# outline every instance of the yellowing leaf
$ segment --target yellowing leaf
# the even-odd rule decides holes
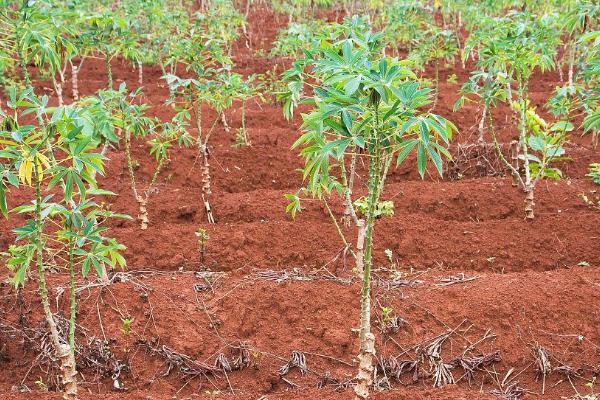
[[[27,158],[22,161],[18,172],[19,180],[24,184],[29,184],[27,185],[31,186],[33,167],[33,164],[31,160]]]
[[[50,164],[49,160],[45,155],[41,153],[37,153],[36,156],[42,163],[45,167],[45,169],[50,169]]]
[[[38,181],[38,182],[42,182],[44,173],[44,171],[50,168],[50,164],[48,159],[45,155],[41,153],[37,153],[35,159],[36,157],[36,174]]]

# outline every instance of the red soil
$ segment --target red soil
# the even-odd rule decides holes
[[[166,399],[170,398],[275,399],[351,399],[351,390],[316,389],[320,377],[327,372],[341,380],[351,378],[355,371],[360,284],[352,279],[351,262],[335,257],[343,246],[323,206],[311,201],[294,222],[285,212],[284,193],[295,192],[301,184],[301,159],[289,147],[298,136],[299,120],[285,121],[277,105],[251,104],[247,120],[252,146],[235,150],[233,134],[220,130],[212,142],[213,205],[218,223],[207,226],[200,202],[200,179],[193,150],[176,150],[150,200],[150,228],[140,232],[136,221],[115,222],[109,232],[125,244],[131,279],[103,289],[87,289],[80,293],[78,322],[90,335],[108,339],[115,354],[130,365],[121,377],[126,392],[113,392],[111,378],[99,378],[82,368],[82,399]],[[585,370],[586,379],[600,372],[600,213],[581,203],[579,193],[593,194],[595,187],[585,176],[588,164],[599,156],[579,130],[566,150],[572,159],[563,163],[564,180],[540,184],[536,192],[536,220],[530,224],[523,220],[523,197],[507,177],[480,177],[466,169],[461,180],[440,179],[432,173],[421,181],[410,164],[391,173],[384,197],[395,201],[395,216],[377,222],[375,257],[379,277],[389,279],[390,263],[383,250],[392,250],[396,268],[406,274],[405,279],[421,281],[416,286],[391,289],[376,284],[373,326],[377,329],[381,306],[388,306],[407,323],[396,333],[386,336],[376,331],[379,356],[402,355],[401,359],[415,358],[413,346],[459,327],[442,348],[444,361],[449,362],[471,342],[477,342],[488,332],[492,337],[476,345],[481,352],[499,351],[503,360],[489,367],[489,373],[477,372],[470,386],[465,377],[456,384],[433,390],[431,378],[412,383],[410,374],[402,376],[403,384],[392,380],[392,390],[375,393],[373,399],[495,399],[490,393],[511,369],[520,386],[529,390],[524,398],[557,399],[575,394],[573,387],[556,371],[547,378],[545,396],[535,370],[534,346],[541,345],[551,353],[553,367],[561,363]],[[37,354],[24,346],[22,337],[7,329],[0,331],[0,392],[3,399],[59,399],[59,395],[40,392],[15,394],[21,383],[35,392],[37,379],[49,380],[42,369],[30,368]],[[242,342],[250,348],[251,366],[226,376],[188,379],[174,371],[164,377],[165,363],[136,344],[138,339],[153,340],[212,366],[218,353],[226,353]],[[475,142],[478,108],[472,104],[452,114],[458,89],[470,73],[458,65],[442,70],[440,102],[436,111],[455,122],[460,130],[454,144]],[[41,315],[33,281],[28,283],[21,306],[9,284],[0,285],[0,326],[17,326],[20,310],[31,327],[38,325]],[[108,172],[101,186],[119,194],[111,202],[115,211],[138,215],[129,186],[123,154],[119,150],[109,153]],[[253,49],[268,48],[283,20],[262,9],[250,15]],[[168,94],[157,68],[146,67],[144,91],[157,116],[167,117],[171,110],[163,104]],[[194,285],[207,283],[193,273],[200,268],[194,232],[200,226],[210,233],[204,265],[219,274],[210,290],[197,292]],[[106,84],[102,62],[88,61],[81,74],[80,92],[89,95]],[[286,378],[300,386],[294,390],[277,373],[294,349],[306,353],[309,374],[292,371]],[[271,67],[268,59],[257,58],[240,43],[235,55],[241,73],[263,72]],[[538,74],[531,86],[533,102],[541,107],[559,81],[556,74]],[[145,142],[134,145],[141,182],[147,182],[153,166]],[[501,139],[507,141],[516,136],[508,107],[500,107],[495,113]],[[318,275],[280,282],[265,279],[264,270],[293,271],[305,275],[325,266]],[[24,221],[15,214],[0,226],[0,252],[14,241],[11,229]],[[138,73],[122,62],[114,64],[114,78],[134,88]],[[440,287],[440,279],[463,272],[476,280],[461,284]],[[27,191],[13,191],[10,200],[11,207],[28,200]],[[131,335],[123,335],[121,317],[135,317]],[[64,286],[66,275],[62,272],[50,276],[51,287]],[[238,109],[227,114],[233,128],[240,125]],[[572,382],[580,393],[588,393],[584,380],[575,378]],[[450,74],[458,75],[458,84],[445,82]],[[57,299],[64,310],[68,300],[62,294]],[[331,273],[344,279],[325,279]],[[41,82],[38,91],[49,85]]]

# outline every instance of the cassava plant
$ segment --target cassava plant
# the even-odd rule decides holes
[[[224,121],[224,111],[232,105],[231,92],[221,90],[228,82],[231,76],[231,61],[224,50],[223,43],[217,40],[206,40],[199,30],[193,29],[189,34],[189,38],[185,41],[186,45],[185,57],[182,61],[186,64],[188,70],[194,74],[195,78],[184,78],[171,74],[163,76],[169,87],[171,96],[168,102],[175,108],[177,114],[182,115],[182,119],[189,120],[196,130],[197,134],[195,142],[198,150],[198,159],[201,160],[202,200],[208,222],[215,223],[215,219],[210,205],[211,187],[209,156],[209,141],[218,122]],[[208,130],[203,130],[203,106],[208,106],[215,111],[216,115]]]
[[[2,31],[1,47],[8,53],[14,55],[18,61],[22,77],[27,88],[32,88],[32,78],[28,68],[29,63],[33,63],[42,68],[48,68],[53,71],[58,71],[61,67],[60,49],[67,48],[67,42],[63,43],[54,23],[36,2],[23,1],[20,3],[0,2],[0,24]]]
[[[53,109],[47,107],[48,97],[37,98],[30,89],[20,93],[11,88],[7,105],[10,113],[0,112],[0,209],[7,216],[6,196],[9,185],[33,187],[34,197],[32,202],[18,207],[13,211],[32,216],[24,225],[14,230],[18,244],[10,247],[7,265],[13,274],[11,282],[19,288],[26,284],[31,266],[36,268],[39,293],[44,315],[54,350],[60,362],[65,399],[77,399],[77,375],[75,357],[75,338],[76,298],[75,282],[76,268],[81,267],[82,275],[87,275],[92,264],[101,275],[100,261],[112,266],[118,265],[125,266],[125,261],[119,253],[124,247],[114,240],[100,235],[107,229],[100,226],[105,219],[116,215],[101,209],[93,202],[93,196],[112,194],[98,188],[94,173],[103,173],[103,156],[95,152],[95,140],[89,126],[81,122],[95,119],[95,111],[81,107],[61,107]],[[69,272],[69,337],[64,339],[59,333],[54,313],[51,309],[46,278],[47,268],[66,268]],[[37,125],[21,125],[19,121],[28,114],[36,114]],[[53,234],[47,227],[56,223],[60,228]],[[65,265],[57,265],[57,260],[64,261]]]
[[[426,31],[428,26],[431,26],[433,22],[433,10],[426,5],[411,1],[399,1],[383,9],[379,20],[379,24],[382,28],[387,42],[391,44],[392,54],[397,55],[399,50],[411,52],[416,44],[415,38],[422,36],[422,32]]]
[[[415,61],[417,65],[422,66],[433,61],[434,69],[434,99],[431,110],[435,109],[439,96],[439,83],[440,61],[453,62],[455,57],[458,53],[456,35],[451,30],[443,30],[434,25],[429,25],[427,30],[419,32],[413,49],[409,54],[409,59]]]
[[[235,73],[230,73],[226,79],[225,84],[221,86],[221,93],[227,92],[228,98],[232,100],[239,100],[241,103],[241,126],[236,130],[234,147],[250,146],[250,141],[246,125],[246,114],[248,101],[255,99],[262,99],[261,86],[256,83],[256,76],[254,75],[244,78],[241,74]],[[232,106],[232,102],[227,103],[228,108]]]
[[[481,115],[478,125],[478,144],[484,148],[486,142],[485,133],[486,124],[490,134],[495,135],[493,123],[492,111],[498,102],[506,101],[506,74],[492,70],[478,70],[472,72],[468,81],[463,84],[459,92],[461,96],[454,105],[454,111],[463,106],[466,102],[475,101],[479,102],[481,106]],[[498,144],[498,142],[494,137],[494,143]],[[472,100],[474,96],[479,100]]]
[[[578,70],[572,82],[556,88],[554,96],[548,100],[547,107],[555,117],[571,121],[580,116],[584,116],[583,123],[584,133],[592,132],[592,142],[594,146],[598,145],[600,126],[600,31],[593,31],[579,37],[577,41],[579,45],[585,49],[585,57],[581,59]]]
[[[106,12],[88,17],[87,21],[89,25],[89,36],[93,41],[93,48],[102,55],[104,59],[107,76],[107,89],[113,89],[113,83],[112,60],[119,55],[128,56],[135,60],[136,58],[138,44],[134,37],[134,33],[130,28],[130,22],[108,11]]]
[[[507,16],[486,21],[465,48],[466,52],[477,52],[478,66],[489,74],[484,82],[484,89],[488,85],[486,90],[482,91],[484,102],[489,109],[490,103],[501,97],[513,108],[518,122],[518,141],[513,144],[513,153],[511,163],[501,154],[491,118],[491,112],[487,112],[488,125],[499,156],[513,177],[513,183],[521,187],[525,194],[525,218],[530,221],[534,219],[534,189],[541,178],[560,178],[558,171],[549,165],[564,155],[563,144],[572,125],[563,120],[549,125],[539,117],[529,101],[529,83],[534,70],[539,69],[543,71],[553,67],[559,37],[548,18],[535,16],[525,13],[512,12]],[[502,82],[505,88],[505,96],[499,95],[496,84]]]
[[[573,86],[575,82],[575,77],[577,73],[576,68],[586,57],[587,49],[584,42],[580,41],[580,37],[584,36],[598,27],[598,19],[600,16],[600,4],[595,1],[585,0],[567,1],[564,9],[560,9],[561,13],[559,27],[562,28],[565,37],[564,42],[564,57],[560,60],[562,64],[567,64],[568,75],[567,82],[567,86]],[[562,65],[559,65],[559,71],[562,78]]]
[[[442,173],[444,156],[451,157],[443,145],[448,144],[455,127],[443,117],[422,111],[431,101],[431,90],[421,87],[415,74],[407,67],[411,63],[381,55],[381,34],[371,32],[365,19],[355,17],[346,21],[339,37],[321,41],[317,47],[305,51],[306,57],[296,62],[294,67],[285,75],[297,93],[288,95],[313,106],[303,117],[303,133],[292,147],[298,148],[305,161],[303,172],[306,185],[298,194],[287,196],[291,201],[287,209],[294,215],[301,209],[300,192],[323,200],[337,192],[346,204],[359,231],[356,249],[356,268],[363,281],[361,293],[359,369],[355,389],[357,399],[367,399],[373,376],[375,349],[375,338],[371,330],[371,273],[373,262],[373,236],[376,218],[391,214],[390,204],[380,201],[391,164],[401,165],[414,150],[417,157],[417,171],[424,177],[428,158],[432,160],[438,172]],[[366,194],[357,207],[352,201],[351,184],[356,178],[355,166],[361,157],[369,167],[365,182]],[[314,95],[304,95],[301,89],[306,86],[312,86]],[[338,227],[338,231],[343,238],[342,230]]]
[[[146,230],[149,224],[148,209],[149,198],[154,191],[160,174],[169,158],[169,151],[174,143],[189,144],[189,135],[185,129],[186,125],[182,118],[183,114],[178,114],[169,122],[162,122],[156,118],[147,115],[148,106],[140,103],[141,89],[128,93],[124,83],[119,86],[119,91],[107,91],[102,94],[105,100],[110,106],[112,117],[112,122],[122,137],[132,193],[139,207],[138,219],[142,230]],[[146,189],[140,193],[138,186],[139,180],[136,176],[136,165],[131,148],[133,139],[150,138],[148,142],[150,155],[155,158],[155,166],[149,182]]]

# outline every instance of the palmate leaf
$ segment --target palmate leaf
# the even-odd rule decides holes
[[[25,245],[17,246],[13,245],[9,247],[9,257],[6,262],[6,267],[14,273],[10,280],[11,284],[16,287],[23,287],[25,282],[27,272],[30,266],[34,256],[36,248],[34,244],[30,243]]]
[[[594,112],[589,115],[585,117],[583,124],[584,130],[585,132],[594,131],[600,131],[600,109],[596,109]]]
[[[396,165],[398,166],[402,164],[402,163],[414,148],[419,142],[417,139],[410,139],[404,142],[403,142],[398,153]]]
[[[285,213],[290,213],[292,217],[294,220],[298,212],[300,212],[303,208],[301,205],[300,198],[298,193],[292,194],[294,193],[287,193],[289,194],[284,194],[284,198],[286,198],[289,202],[286,207],[285,211],[287,212]]]
[[[452,158],[449,152],[437,142],[440,137],[444,143],[448,144],[454,130],[456,129],[454,125],[442,117],[431,114],[423,116],[411,117],[399,128],[397,133],[400,138],[411,134],[413,138],[401,142],[398,151],[397,165],[401,164],[412,150],[417,146],[417,169],[422,178],[424,178],[427,163],[427,159],[431,159],[440,175],[443,175],[443,162],[440,154],[449,159]]]

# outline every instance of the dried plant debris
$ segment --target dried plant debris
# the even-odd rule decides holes
[[[207,291],[212,290],[212,286],[207,284],[195,284],[193,287],[196,292],[203,292]]]
[[[474,372],[475,372],[496,363],[500,362],[502,359],[499,349],[495,351],[488,353],[475,356],[469,356],[464,353],[452,361],[452,364],[463,369],[467,378],[468,382],[471,383],[474,377]]]
[[[474,280],[479,279],[479,276],[475,276],[469,277],[464,274],[466,273],[459,273],[459,274],[452,276],[439,279],[439,283],[436,284],[436,286],[444,287],[447,286],[474,281]]]
[[[128,369],[127,364],[117,358],[111,350],[108,341],[99,339],[92,337],[88,337],[88,346],[81,346],[77,351],[79,358],[83,361],[80,363],[103,377],[110,377],[113,382],[113,388],[120,390],[125,389],[120,378],[122,373]]]
[[[535,360],[536,364],[536,372],[538,380],[541,376],[542,382],[542,394],[546,393],[545,392],[546,378],[552,371],[552,366],[550,361],[550,357],[548,351],[543,347],[537,344],[534,349]]]
[[[403,288],[413,288],[423,284],[424,283],[422,280],[414,279],[405,279],[396,277],[392,279],[387,279],[380,277],[376,277],[373,281],[373,286],[382,288],[385,290],[391,290]]]
[[[567,399],[568,400],[600,400],[600,398],[598,395],[594,394],[590,394],[586,395],[576,394],[576,395]]]
[[[444,342],[451,336],[452,332],[450,332],[439,336],[428,343],[428,344],[417,347],[417,359],[420,365],[424,365],[426,362],[429,366],[429,374],[433,377],[434,383],[434,387],[442,387],[449,384],[454,384],[455,381],[451,371],[454,367],[452,364],[443,362],[441,353]]]
[[[232,366],[233,370],[242,370],[250,366],[250,352],[248,347],[245,343],[241,343],[237,346],[232,348],[233,355]]]
[[[226,373],[240,370],[244,369],[250,365],[250,356],[248,348],[245,344],[241,344],[235,347],[231,347],[232,356],[229,358],[223,353],[218,354],[215,360],[214,368],[222,371]]]
[[[342,278],[335,275],[324,269],[308,272],[304,272],[297,268],[295,268],[290,271],[284,270],[282,271],[266,270],[257,271],[253,276],[258,279],[269,280],[279,283],[287,281],[313,281],[322,280],[335,281],[335,282],[347,285],[352,283],[352,278]]]
[[[137,343],[140,347],[144,347],[149,353],[162,359],[163,359],[166,365],[166,370],[162,374],[163,377],[169,375],[173,370],[177,370],[181,374],[188,377],[206,376],[211,375],[216,377],[221,370],[222,369],[215,366],[211,366],[200,361],[194,360],[189,356],[178,352],[165,345],[160,345],[156,343],[150,342],[140,338]]]
[[[497,396],[505,400],[519,400],[525,395],[526,391],[525,389],[519,386],[518,382],[515,381],[506,385],[499,389],[495,389],[490,392],[492,395]]]
[[[233,370],[229,362],[226,357],[224,353],[219,353],[216,358],[214,367],[217,369],[222,370],[225,372],[230,372]]]
[[[128,365],[116,357],[112,350],[108,341],[89,336],[85,328],[78,326],[79,337],[75,344],[75,352],[78,365],[83,367],[94,376],[94,380],[109,378],[113,380],[113,387],[118,390],[125,389],[121,377],[123,373],[128,370]],[[23,325],[18,328],[2,325],[3,329],[9,329],[11,333],[22,337],[25,348],[37,354],[29,370],[33,371],[36,367],[44,371],[47,378],[44,384],[50,390],[62,390],[62,383],[60,379],[60,362],[55,352],[45,321],[38,326],[33,328]],[[69,321],[58,313],[55,318],[60,337],[66,338],[69,330]],[[22,381],[26,381],[26,375]]]
[[[387,358],[381,358],[379,362],[379,367],[386,376],[393,377],[398,381],[402,383],[401,376],[405,373],[412,373],[412,379],[413,383],[419,381],[418,361],[414,360],[399,360],[395,357],[391,357]]]
[[[399,332],[402,327],[409,325],[407,321],[398,316],[390,317],[381,320],[380,324],[382,333],[387,334],[394,334]]]
[[[322,389],[328,387],[334,387],[335,390],[338,391],[345,389],[351,386],[352,382],[352,378],[344,380],[341,380],[333,377],[328,370],[324,375],[321,376],[317,384],[317,388]]]
[[[477,344],[493,336],[486,333],[482,339],[469,345],[462,354],[448,362],[442,357],[442,346],[456,333],[455,329],[413,347],[416,355],[414,359],[400,359],[406,352],[397,357],[383,357],[379,359],[378,370],[384,377],[377,382],[381,388],[385,388],[386,381],[393,378],[404,384],[401,377],[406,374],[410,374],[413,383],[425,378],[432,378],[434,388],[456,383],[453,372],[459,368],[464,372],[461,378],[466,376],[470,383],[476,371],[485,371],[485,367],[502,360],[499,350],[488,353],[478,352],[475,348]]]
[[[225,273],[221,272],[215,272],[207,270],[203,270],[195,272],[195,277],[204,281],[203,283],[195,284],[193,289],[197,292],[202,292],[210,290],[213,290],[216,283],[219,278],[225,276]]]
[[[577,369],[571,366],[564,364],[562,364],[553,368],[552,371],[553,372],[563,376],[564,378],[558,381],[557,384],[562,383],[565,379],[570,381],[577,378],[582,378],[585,370],[582,368]]]
[[[451,179],[456,180],[462,179],[465,175],[488,176],[505,176],[505,167],[495,151],[495,147],[493,143],[469,143],[467,144],[458,144],[456,150],[452,151],[452,158],[449,162],[449,175]],[[507,144],[500,144],[500,148],[507,147]]]
[[[304,354],[300,351],[294,350],[289,361],[280,368],[278,372],[280,376],[284,376],[288,374],[293,368],[297,368],[303,376],[307,371],[306,358]]]

